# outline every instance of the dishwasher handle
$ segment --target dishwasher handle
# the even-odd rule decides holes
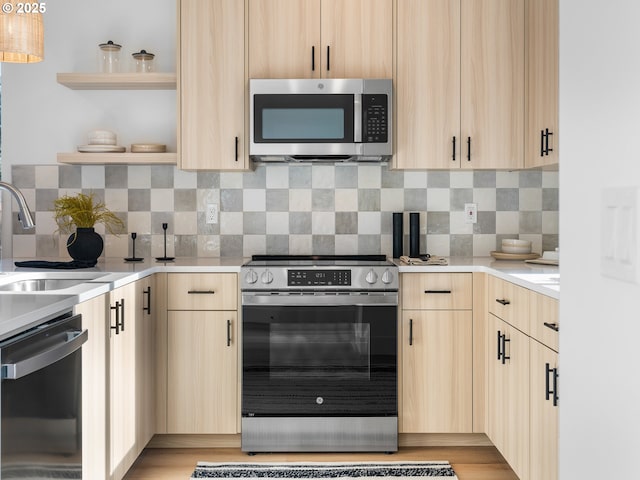
[[[51,348],[15,363],[2,364],[0,377],[4,380],[17,380],[52,364],[77,351],[88,340],[88,330],[78,331],[78,330],[66,331],[67,340],[57,344]]]

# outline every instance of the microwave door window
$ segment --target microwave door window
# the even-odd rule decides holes
[[[295,108],[281,109],[269,108],[262,111],[263,138],[268,141],[296,140],[301,141],[329,141],[344,140],[345,136],[344,121],[344,113],[341,109],[333,108]]]

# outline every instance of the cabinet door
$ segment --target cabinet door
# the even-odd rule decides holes
[[[462,159],[460,133],[460,0],[397,0],[397,66],[395,79],[397,123],[395,166],[402,169],[437,168],[458,168]]]
[[[527,480],[529,469],[529,338],[518,330],[490,314],[488,334],[488,399],[487,434],[521,480]],[[498,349],[506,357],[503,364],[502,358],[498,361]],[[503,335],[505,340],[501,341],[499,335]]]
[[[557,396],[554,406],[554,397],[558,392],[558,354],[532,339],[530,345],[530,427],[531,431],[530,460],[530,480],[556,480],[558,476],[558,405]]]
[[[401,433],[472,433],[472,311],[404,311],[402,323],[402,383],[403,387],[402,402]]]
[[[461,129],[463,149],[462,168],[523,168],[524,161],[524,0],[461,0]]]
[[[321,70],[320,33],[320,0],[249,0],[249,78],[319,78]],[[242,3],[237,0],[229,0],[233,2]]]
[[[138,456],[136,449],[136,342],[136,287],[134,282],[111,291],[110,296],[110,347],[110,426],[111,476],[112,480],[120,480]],[[116,316],[121,326],[116,334]]]
[[[136,333],[136,346],[135,350],[136,358],[135,364],[136,372],[136,450],[140,454],[155,433],[155,345],[155,311],[152,307],[154,293],[152,289],[152,277],[150,276],[136,282],[136,300],[135,309],[136,321],[135,325]]]
[[[321,76],[331,78],[391,78],[393,73],[392,65],[393,59],[393,0],[321,0]]]
[[[214,434],[237,433],[237,312],[201,311],[170,311],[168,318],[168,402],[167,427],[168,433]]]
[[[178,147],[180,168],[187,170],[207,169],[236,170],[246,169],[245,148],[245,90],[246,84],[245,67],[244,2],[236,0],[180,0],[179,41],[179,69],[178,84],[179,106],[179,124]]]
[[[527,0],[527,101],[525,167],[543,166],[558,163],[558,79],[559,47],[558,43],[559,13],[559,0]],[[547,128],[549,133],[548,143],[546,140]]]

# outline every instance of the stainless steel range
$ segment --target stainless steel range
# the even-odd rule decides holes
[[[397,267],[383,256],[370,256],[256,256],[242,268],[242,364],[242,450],[248,452],[277,451],[397,451],[397,333],[398,277]]]

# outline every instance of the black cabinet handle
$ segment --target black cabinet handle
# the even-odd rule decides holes
[[[327,71],[330,71],[330,47],[331,46],[327,45]]]
[[[237,163],[238,159],[239,141],[239,137],[237,135],[235,138],[235,160]]]
[[[553,402],[553,406],[557,406],[559,398],[558,393],[558,368],[550,368],[550,364],[546,362],[545,367],[545,391],[546,389],[545,397],[548,402],[551,398]],[[552,375],[551,380],[550,379],[550,375]]]
[[[549,147],[549,136],[553,136],[553,132],[550,132],[548,128],[546,128],[545,133],[545,155],[549,156],[549,152],[553,152],[553,149]]]
[[[125,330],[125,300],[126,299],[122,298],[120,303],[121,319],[121,326],[120,330],[123,331]]]
[[[453,292],[450,290],[425,290],[424,293],[427,294],[450,294]]]
[[[211,290],[190,290],[186,293],[190,294],[203,295],[207,294],[211,294],[211,295],[215,294],[215,291]]]
[[[452,161],[455,162],[456,160],[456,138],[457,137],[453,136],[452,141]]]
[[[468,137],[467,142],[467,150],[468,148],[467,155],[467,160],[470,161],[471,161],[471,137]]]
[[[311,59],[312,71],[315,71],[315,46],[312,46],[311,53]]]
[[[497,333],[497,360],[500,361],[502,356],[502,352],[501,347],[502,349],[502,343],[501,338],[502,340],[502,335],[500,330],[498,330]]]
[[[544,322],[543,324],[544,326],[553,330],[556,332],[560,331],[559,330],[559,327],[557,323],[552,323]]]
[[[545,134],[544,130],[541,130],[540,137],[540,155],[541,157],[545,155],[545,147],[544,149],[545,141]]]
[[[413,344],[413,321],[414,320],[410,319],[409,328],[409,345],[412,346]]]
[[[496,302],[501,304],[501,305],[505,306],[510,304],[510,301],[505,299],[496,299]]]
[[[120,330],[120,304],[117,300],[114,306],[110,306],[110,310],[115,310],[115,326],[110,325],[110,329],[115,330],[115,334],[119,336]]]
[[[509,358],[511,357],[506,355],[506,343],[511,341],[510,340],[506,338],[506,334],[502,334],[502,363],[503,365],[507,362],[505,361],[511,359]]]
[[[227,320],[227,346],[229,347],[231,344],[231,320]]]
[[[143,312],[145,312],[149,315],[151,315],[151,286],[147,287],[143,292],[143,296],[146,296],[147,300],[147,306],[143,306]]]

